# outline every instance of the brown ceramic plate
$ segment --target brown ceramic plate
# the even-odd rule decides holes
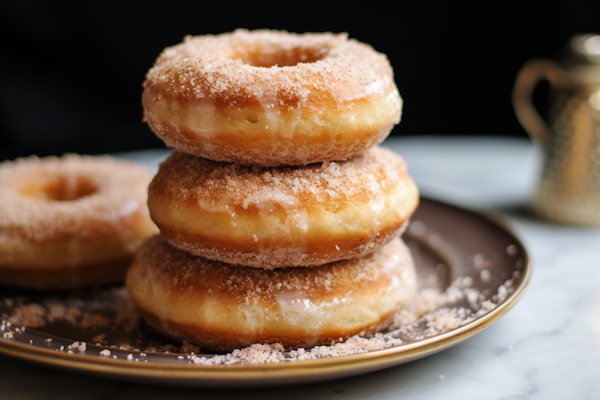
[[[196,365],[180,354],[122,350],[107,346],[126,344],[142,349],[166,343],[168,339],[159,337],[142,323],[131,329],[123,329],[127,324],[115,325],[110,310],[106,310],[104,346],[90,345],[100,332],[91,324],[70,324],[64,321],[58,321],[37,329],[30,328],[22,332],[11,328],[14,334],[8,340],[0,331],[0,353],[48,366],[122,380],[181,386],[216,387],[259,387],[298,384],[323,381],[367,373],[412,361],[446,349],[470,337],[494,322],[507,312],[523,295],[531,273],[530,260],[524,247],[501,218],[485,216],[435,201],[423,199],[404,238],[413,251],[418,271],[420,285],[444,289],[455,277],[470,276],[478,290],[492,296],[503,283],[512,278],[513,290],[495,309],[456,329],[424,339],[417,336],[402,338],[405,343],[386,349],[339,357],[269,364],[237,365]],[[112,290],[104,288],[102,292],[96,291],[56,294],[42,294],[0,289],[0,314],[4,320],[14,312],[16,307],[31,302],[51,301],[56,308],[63,302],[77,303],[83,308],[95,308],[96,312],[102,312],[102,296],[109,292],[122,293],[118,288]],[[88,342],[84,353],[75,348],[71,353],[66,349],[76,341]],[[485,276],[481,274],[482,262],[490,273]],[[109,348],[112,354],[108,357],[99,354]]]

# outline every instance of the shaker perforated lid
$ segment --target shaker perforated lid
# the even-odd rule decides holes
[[[600,87],[600,34],[590,33],[574,35],[565,47],[565,53],[561,63],[565,69],[567,81],[573,84],[577,91],[581,91],[588,93],[597,91]]]
[[[600,35],[588,33],[589,34],[578,34],[571,39],[570,48],[573,56],[578,59],[579,62],[594,64],[600,64]]]

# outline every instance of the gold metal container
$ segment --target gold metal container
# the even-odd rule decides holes
[[[600,226],[600,35],[587,34],[574,36],[570,42],[568,55],[559,63],[543,59],[532,59],[524,65],[518,74],[513,93],[513,103],[517,117],[532,139],[544,147],[544,163],[538,187],[530,205],[534,213],[545,219],[560,223],[593,226]],[[548,123],[542,119],[533,105],[531,97],[535,86],[543,79],[548,79],[552,89],[552,103]]]

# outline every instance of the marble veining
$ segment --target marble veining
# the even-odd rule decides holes
[[[539,151],[526,140],[466,137],[410,137],[388,140],[385,144],[405,157],[411,174],[425,196],[470,208],[496,210],[507,216],[528,249],[533,261],[533,275],[527,292],[516,306],[497,322],[470,339],[452,348],[427,358],[363,376],[301,387],[238,391],[158,388],[114,381],[57,371],[0,356],[0,399],[120,399],[143,398],[149,400],[163,398],[193,399],[217,394],[220,399],[331,399],[476,399],[600,399],[600,229],[580,228],[550,224],[528,215],[526,206],[536,184],[541,161]],[[157,162],[165,157],[166,152],[158,150],[123,155],[156,168]]]

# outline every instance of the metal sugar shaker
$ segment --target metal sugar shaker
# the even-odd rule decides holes
[[[581,34],[572,38],[569,44],[567,55],[559,62],[542,59],[533,59],[526,63],[518,73],[513,93],[513,103],[518,119],[533,140],[544,147],[544,163],[538,186],[530,205],[533,212],[542,218],[559,223],[592,226],[600,226],[600,34]],[[540,117],[532,102],[532,92],[541,79],[547,79],[550,83],[552,91],[552,103],[547,123]]]

